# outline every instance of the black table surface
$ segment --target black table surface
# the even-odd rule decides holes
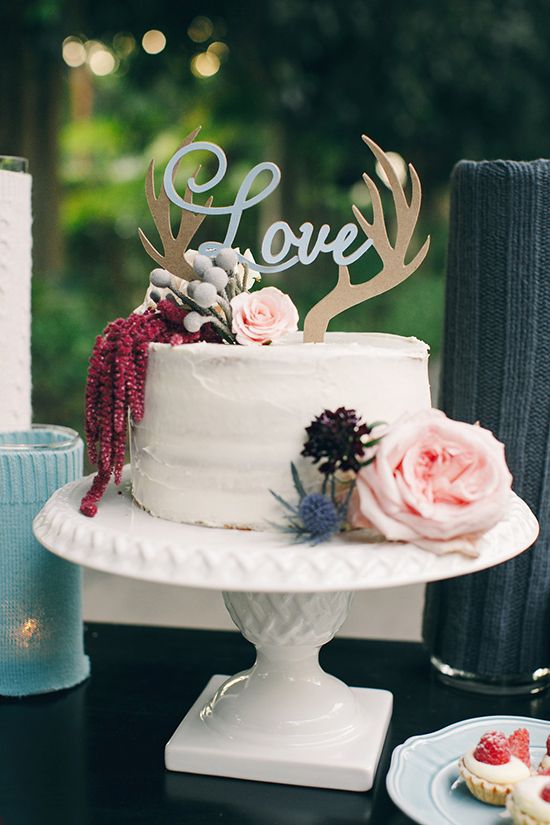
[[[529,698],[494,698],[465,693],[439,684],[430,670],[426,653],[420,644],[338,638],[321,650],[323,668],[351,685],[390,689],[396,698],[393,718],[373,789],[368,794],[323,790],[167,772],[163,760],[164,745],[213,673],[234,673],[252,665],[255,650],[238,633],[92,624],[86,627],[86,648],[92,660],[92,676],[86,683],[66,692],[18,700],[0,698],[0,825],[213,825],[348,825],[360,823],[375,825],[406,825],[412,821],[391,804],[384,785],[392,749],[411,735],[429,732],[465,718],[494,714],[512,714],[550,718],[550,694]]]

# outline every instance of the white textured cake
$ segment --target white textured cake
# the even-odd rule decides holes
[[[512,478],[505,461],[504,446],[482,427],[452,421],[431,407],[427,345],[417,339],[377,333],[326,333],[332,318],[401,284],[421,265],[429,249],[429,236],[413,256],[410,249],[422,199],[418,174],[410,164],[410,198],[387,155],[367,135],[362,138],[375,157],[392,192],[395,230],[390,233],[375,180],[364,174],[372,206],[370,219],[353,206],[354,220],[331,234],[329,225],[301,224],[298,236],[285,221],[275,221],[263,235],[260,261],[232,246],[243,211],[268,196],[281,178],[275,164],[259,164],[246,175],[231,207],[193,204],[193,193],[209,191],[226,173],[224,150],[207,142],[192,144],[199,130],[194,130],[170,159],[157,195],[153,161],[146,176],[146,197],[162,246],[162,253],[140,229],[141,244],[157,266],[151,271],[144,301],[129,317],[116,319],[97,337],[90,360],[86,390],[86,435],[89,459],[99,468],[79,506],[83,516],[94,517],[111,481],[122,483],[129,420],[132,490],[135,503],[159,519],[208,527],[279,531],[289,540],[317,545],[351,529],[369,529],[388,541],[413,543],[431,552],[478,555],[477,537],[494,527],[507,511]],[[339,273],[333,287],[305,314],[301,333],[299,313],[291,297],[274,285],[260,286],[263,275],[284,271],[295,263],[312,264],[320,254],[330,254]],[[188,177],[183,200],[173,181],[179,161],[194,150],[209,150],[218,160],[218,172],[203,185]],[[231,215],[223,242],[204,241],[194,250],[189,244],[209,212]],[[380,270],[366,280],[352,279],[348,268],[372,248],[380,259]],[[272,179],[259,194],[248,197],[253,180],[268,170]],[[182,209],[177,233],[171,222],[171,203]],[[360,229],[367,239],[356,245]],[[277,236],[278,252],[271,247]]]
[[[296,462],[305,483],[316,474],[311,462],[299,458],[304,442],[304,428],[326,408],[351,407],[368,422],[381,421],[391,423],[404,413],[413,413],[430,407],[427,345],[417,339],[385,334],[328,333],[324,344],[303,344],[301,333],[295,333],[268,347],[225,346],[203,342],[178,346],[150,344],[143,420],[132,425],[131,438],[133,498],[152,514],[172,521],[261,530],[280,520],[280,507],[269,491],[274,490],[284,497],[293,495],[290,462]]]

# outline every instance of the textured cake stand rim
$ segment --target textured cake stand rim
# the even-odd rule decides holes
[[[538,522],[528,506],[512,492],[508,516],[478,540],[479,558],[469,558],[456,553],[438,556],[406,543],[366,542],[356,533],[345,534],[317,547],[291,543],[285,534],[274,531],[259,532],[221,529],[169,522],[152,516],[133,503],[129,485],[130,468],[126,466],[121,488],[110,485],[95,517],[91,520],[78,511],[80,500],[91,484],[91,476],[69,484],[54,493],[36,518],[33,527],[36,538],[51,552],[69,561],[102,571],[133,578],[196,588],[258,592],[310,592],[375,589],[446,579],[479,571],[513,558],[533,544],[538,534]]]

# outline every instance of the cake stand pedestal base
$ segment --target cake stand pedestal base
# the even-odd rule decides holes
[[[91,477],[58,489],[34,521],[35,536],[46,548],[69,561],[114,573],[152,581],[222,590],[229,614],[245,638],[255,645],[258,657],[251,669],[230,677],[214,676],[166,747],[166,766],[172,770],[307,786],[364,791],[371,787],[391,714],[392,696],[385,691],[349,687],[319,667],[318,651],[343,626],[354,591],[431,581],[476,572],[512,558],[535,542],[539,524],[525,503],[511,492],[507,517],[475,542],[479,554],[474,559],[454,553],[438,557],[407,543],[371,542],[361,533],[343,534],[317,548],[289,543],[281,533],[215,529],[163,521],[143,511],[131,501],[129,469],[125,471],[121,490],[110,484],[96,518],[88,519],[79,512],[80,500],[91,484]]]
[[[231,739],[206,726],[201,715],[203,708],[210,705],[215,694],[228,677],[216,674],[211,679],[166,746],[165,763],[169,770],[294,785],[355,791],[367,791],[371,789],[390,720],[393,702],[392,694],[387,691],[362,688],[351,688],[351,692],[364,713],[361,729],[353,739],[332,744],[304,745],[284,747],[273,742],[257,743]]]
[[[393,697],[388,691],[359,688],[351,689],[340,680],[324,671],[319,664],[319,648],[331,639],[347,617],[353,592],[293,593],[223,592],[223,598],[231,617],[241,632],[256,648],[256,661],[250,669],[230,677],[214,675],[165,748],[166,768],[173,770],[263,781],[366,792],[371,788],[391,716]]]

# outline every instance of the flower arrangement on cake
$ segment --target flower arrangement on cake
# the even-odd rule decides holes
[[[121,481],[130,423],[133,500],[159,518],[210,526],[264,530],[276,524],[296,539],[318,544],[343,531],[367,529],[391,541],[411,542],[437,553],[458,551],[475,556],[475,540],[504,516],[511,483],[502,446],[482,427],[451,421],[431,407],[427,370],[428,347],[418,340],[393,335],[326,333],[330,318],[397,285],[413,274],[428,252],[429,237],[410,261],[406,261],[420,209],[421,189],[414,167],[410,166],[411,194],[408,198],[387,155],[368,137],[363,138],[385,174],[392,196],[396,229],[391,242],[380,194],[371,176],[363,175],[372,203],[372,221],[353,206],[356,223],[347,223],[329,241],[330,227],[302,223],[297,233],[284,221],[276,221],[265,233],[259,262],[234,244],[242,213],[268,196],[280,182],[280,170],[272,163],[261,163],[246,175],[232,205],[212,207],[212,196],[202,205],[193,203],[193,193],[209,191],[224,177],[227,162],[221,148],[206,142],[194,142],[198,130],[187,137],[166,168],[159,194],[155,190],[153,162],[146,178],[146,198],[163,246],[161,253],[140,229],[141,242],[155,264],[144,301],[128,318],[112,322],[98,338],[91,357],[86,394],[86,435],[90,458],[99,470],[81,504],[81,513],[93,516],[110,480]],[[305,317],[303,335],[298,332],[299,314],[290,297],[273,285],[259,286],[262,275],[283,271],[298,261],[311,264],[319,254],[331,254],[339,269],[336,285]],[[211,152],[219,166],[206,184],[189,177],[183,197],[175,190],[174,177],[181,159],[197,150]],[[224,242],[206,242],[193,249],[189,245],[209,213],[230,216]],[[352,283],[348,268],[373,247],[383,263],[379,274],[364,283]],[[259,174],[268,172],[271,178],[258,193],[249,194]],[[171,203],[181,208],[180,226],[174,233],[170,215]],[[211,436],[224,421],[223,444]],[[280,251],[272,251],[276,236],[283,237]],[[361,229],[366,238],[352,249]]]
[[[405,541],[439,554],[455,551],[477,557],[476,539],[500,521],[506,513],[512,479],[505,461],[504,448],[489,431],[478,426],[450,420],[442,411],[430,410],[404,416],[389,427],[379,422],[369,425],[362,422],[355,410],[340,408],[333,412],[326,410],[306,428],[307,438],[301,455],[312,458],[322,477],[320,489],[307,493],[295,465],[291,465],[292,476],[299,501],[295,506],[274,492],[276,498],[286,511],[288,524],[283,528],[297,538],[316,544],[328,540],[339,531],[366,528],[391,541]]]

